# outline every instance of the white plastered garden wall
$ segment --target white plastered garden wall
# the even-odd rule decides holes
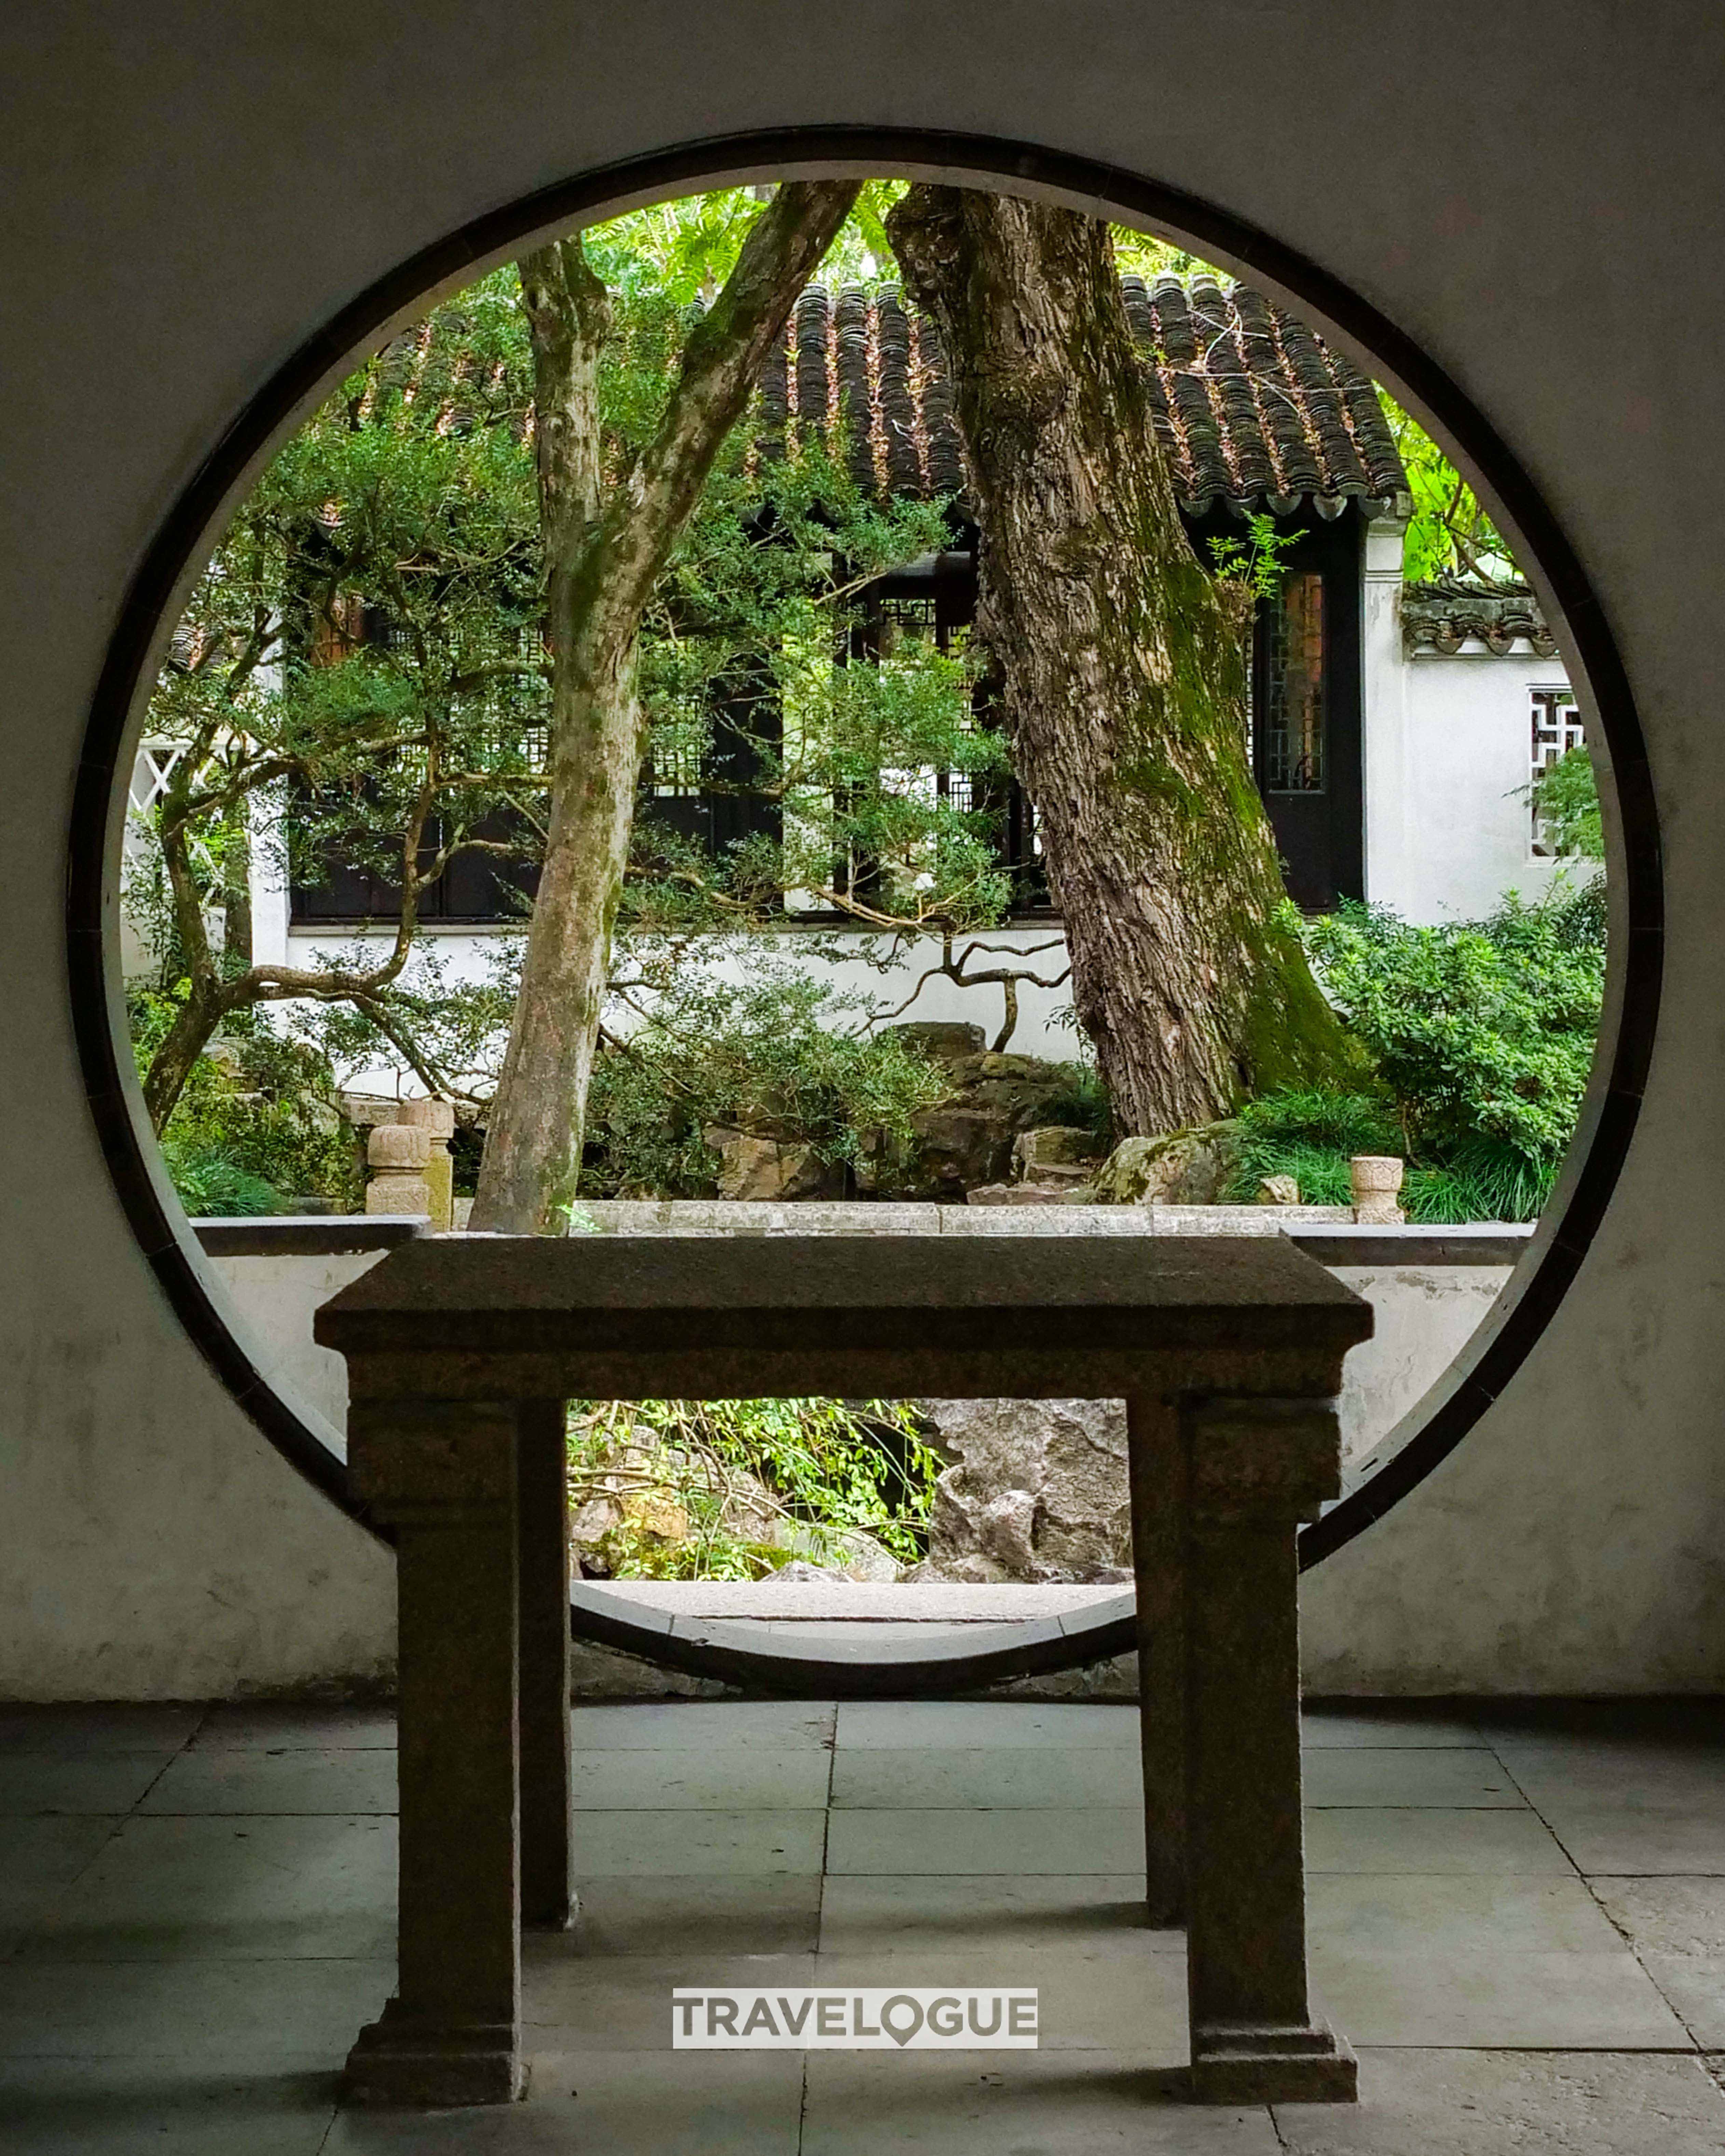
[[[921,125],[1028,139],[1136,169],[1218,202],[1323,262],[1425,343],[1461,382],[1545,488],[1602,593],[1647,725],[1666,825],[1671,938],[1663,1031],[1625,1178],[1574,1293],[1510,1390],[1444,1468],[1307,1583],[1308,1674],[1322,1687],[1631,1690],[1716,1686],[1725,1673],[1725,1509],[1719,1433],[1720,1283],[1725,1270],[1725,963],[1717,848],[1725,803],[1717,624],[1725,615],[1725,481],[1715,408],[1722,300],[1695,266],[1712,259],[1725,171],[1717,10],[1697,0],[1636,13],[1573,0],[1323,10],[1252,0],[1098,0],[1079,10],[1020,0],[852,4],[520,0],[476,34],[470,6],[432,0],[407,15],[312,0],[287,13],[177,0],[19,0],[5,18],[5,404],[0,410],[0,622],[8,672],[0,722],[8,995],[0,1063],[11,1143],[0,1254],[0,1691],[31,1697],[192,1694],[363,1676],[389,1651],[389,1561],[272,1455],[181,1334],[120,1215],[84,1109],[66,996],[60,917],[72,783],[89,701],[118,606],[155,526],[246,398],[337,307],[417,248],[472,216],[592,164],[739,127],[841,121]]]

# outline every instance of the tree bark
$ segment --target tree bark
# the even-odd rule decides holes
[[[607,490],[600,488],[597,364],[608,319],[604,292],[575,238],[538,251],[522,264],[523,291],[534,351],[541,519],[548,554],[548,630],[553,660],[550,806],[545,853],[512,1029],[491,1110],[472,1225],[517,1235],[565,1233],[578,1182],[586,1097],[607,990],[612,939],[627,858],[645,734],[633,678],[639,624],[659,574],[796,300],[850,212],[857,184],[825,182],[785,184],[750,230],[729,279],[689,335],[659,429],[627,474]]]
[[[1358,1085],[1359,1060],[1316,986],[1286,915],[1277,852],[1250,767],[1246,691],[1246,592],[1207,574],[1187,542],[1125,313],[1108,227],[1084,215],[970,191],[918,185],[894,208],[887,227],[909,290],[942,333],[980,511],[978,635],[996,673],[1012,762],[1035,807],[1053,895],[1062,913],[1072,955],[1074,1000],[1124,1130],[1149,1135],[1226,1116],[1242,1096],[1277,1085]]]

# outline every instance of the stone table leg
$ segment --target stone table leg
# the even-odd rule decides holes
[[[512,1404],[356,1399],[350,1410],[350,1464],[356,1495],[397,1531],[399,1685],[400,1879],[397,1990],[378,2021],[363,2029],[349,2057],[344,2087],[350,2102],[438,2107],[508,2102],[521,2094],[518,1778],[517,1410]]]
[[[525,1403],[519,1410],[518,1468],[520,1551],[521,1912],[525,1926],[566,1928],[576,1908],[571,1871],[571,1616],[566,1404],[550,1400]]]
[[[1187,1572],[1189,1983],[1194,2092],[1200,2099],[1231,2104],[1356,2099],[1356,2062],[1345,2044],[1312,2017],[1308,1997],[1301,1772],[1296,1526],[1339,1486],[1339,1441],[1333,1403],[1229,1398],[1194,1407],[1185,1415],[1192,1512]]]
[[[1147,1918],[1153,1927],[1179,1927],[1186,1918],[1185,1571],[1187,1514],[1185,1450],[1179,1412],[1171,1402],[1140,1394],[1127,1400],[1131,1525],[1135,1582],[1146,1856]]]

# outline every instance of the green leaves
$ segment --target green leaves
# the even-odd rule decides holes
[[[1518,573],[1507,546],[1475,494],[1436,442],[1380,386],[1377,394],[1408,476],[1413,511],[1405,538],[1403,575],[1409,583],[1454,576],[1490,581],[1505,579]]]
[[[1603,826],[1596,776],[1589,752],[1584,745],[1577,745],[1547,769],[1528,789],[1552,850],[1559,855],[1574,855],[1586,860],[1604,860]]]
[[[594,1196],[714,1194],[719,1157],[703,1142],[705,1129],[717,1124],[811,1147],[817,1158],[837,1166],[855,1158],[864,1133],[877,1130],[904,1137],[914,1111],[941,1096],[945,1080],[892,1033],[874,1036],[857,1030],[857,999],[841,996],[799,968],[796,952],[775,952],[755,941],[704,951],[699,963],[672,955],[648,983],[645,1022],[601,1056],[591,1082],[582,1188]]]
[[[1307,925],[1306,939],[1327,992],[1375,1061],[1383,1081],[1398,1101],[1410,1150],[1430,1164],[1471,1161],[1476,1174],[1518,1166],[1528,1180],[1520,1194],[1548,1187],[1573,1132],[1593,1058],[1603,995],[1605,942],[1597,909],[1585,892],[1530,906],[1514,898],[1480,923],[1413,927],[1384,911],[1353,905]]]
[[[599,1493],[622,1499],[622,1518],[602,1539],[613,1577],[753,1578],[765,1576],[796,1553],[842,1566],[848,1558],[846,1535],[865,1534],[904,1563],[921,1556],[939,1459],[922,1440],[920,1423],[907,1402],[791,1399],[701,1402],[663,1400],[572,1405],[569,1440],[571,1493],[577,1508]]]

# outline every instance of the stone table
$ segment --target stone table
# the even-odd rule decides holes
[[[1295,1533],[1340,1486],[1336,1399],[1346,1350],[1370,1335],[1370,1307],[1284,1239],[1145,1236],[1114,1238],[422,1239],[405,1245],[319,1310],[315,1337],[348,1361],[350,1468],[356,1495],[395,1533],[398,1560],[401,1855],[398,1994],[351,2053],[346,2086],[354,2100],[433,2105],[504,2102],[521,2093],[520,1927],[568,1922],[571,1890],[567,1529],[562,1403],[571,1397],[1123,1397],[1127,1400],[1140,1661],[1149,1922],[1187,1928],[1193,2093],[1225,2103],[1353,2098],[1354,2057],[1309,2012],[1306,1971]]]

